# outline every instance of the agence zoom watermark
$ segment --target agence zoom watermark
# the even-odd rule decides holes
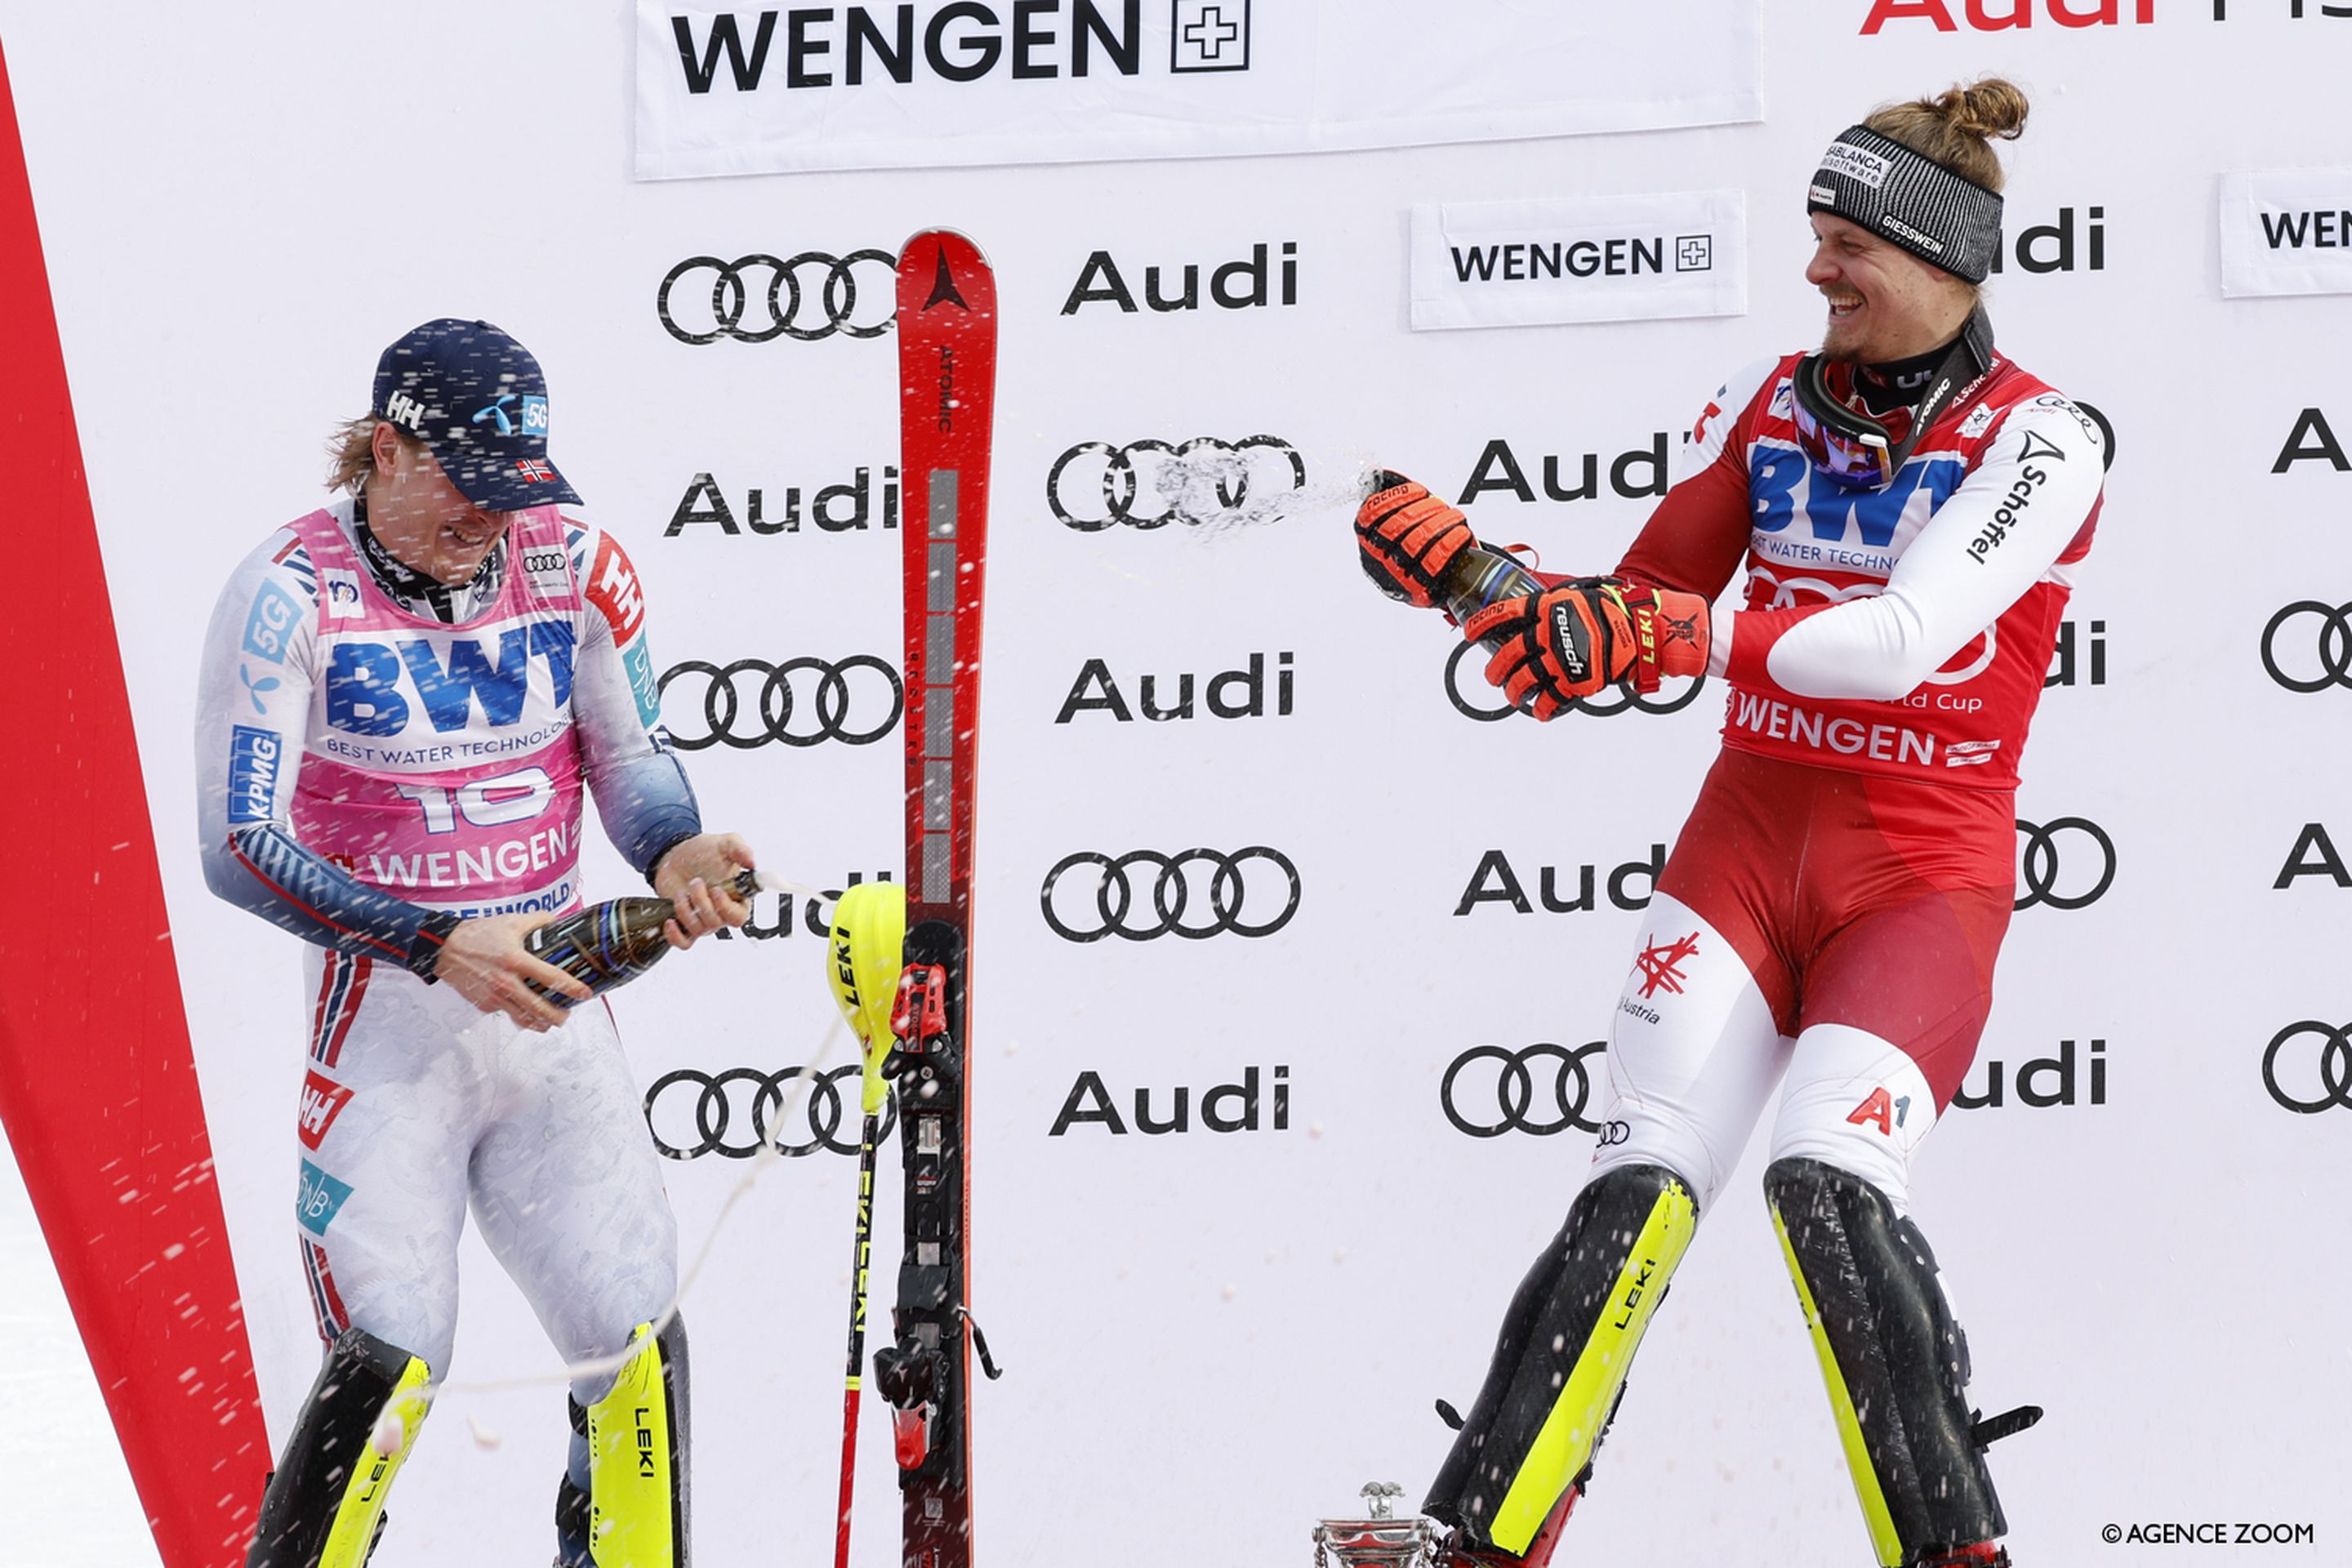
[[[2311,1523],[2177,1521],[2108,1523],[2102,1529],[2102,1539],[2109,1545],[2126,1544],[2200,1546],[2231,1544],[2315,1544],[2315,1527]]]

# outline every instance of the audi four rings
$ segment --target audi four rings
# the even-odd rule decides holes
[[[731,1159],[751,1158],[767,1145],[784,1156],[803,1157],[823,1149],[851,1156],[858,1153],[862,1121],[856,1108],[863,1066],[852,1064],[815,1074],[798,1065],[769,1072],[740,1067],[711,1075],[691,1068],[665,1073],[646,1092],[644,1104],[647,1126],[657,1152],[668,1160],[688,1161],[714,1153]],[[808,1089],[800,1106],[810,1135],[803,1141],[788,1141],[770,1121],[782,1110],[788,1083],[805,1077]],[[887,1103],[877,1138],[886,1139],[896,1124],[896,1097]],[[674,1144],[663,1136],[664,1124],[677,1132],[690,1117],[692,1138]]]
[[[1493,1138],[1513,1130],[1547,1137],[1572,1128],[1604,1134],[1604,1142],[1622,1142],[1622,1135],[1608,1138],[1601,1124],[1585,1118],[1598,1087],[1588,1059],[1605,1051],[1605,1042],[1595,1041],[1572,1049],[1544,1041],[1514,1052],[1494,1046],[1475,1047],[1455,1058],[1440,1084],[1440,1101],[1447,1119],[1458,1131],[1475,1138]],[[1557,1062],[1557,1069],[1547,1074],[1555,1102],[1548,1107],[1538,1103],[1534,1063]],[[1481,1073],[1464,1083],[1465,1069],[1486,1060],[1497,1064],[1490,1088]]]
[[[1483,679],[1484,661],[1489,657],[1484,649],[1465,641],[1456,641],[1444,668],[1444,684],[1449,700],[1458,712],[1481,722],[1495,722],[1528,710],[1512,705],[1500,690]],[[1593,697],[1570,701],[1563,710],[1604,718],[1633,710],[1656,714],[1675,713],[1690,705],[1705,684],[1705,677],[1692,678],[1681,691],[1671,697],[1636,692],[1630,682],[1621,683],[1610,698]],[[1464,689],[1463,662],[1474,652],[1481,662],[1474,668],[1470,680],[1472,693],[1482,695],[1483,702],[1474,703]]]
[[[2269,620],[2263,632],[2261,649],[2263,667],[2277,685],[2298,693],[2314,693],[2333,686],[2352,689],[2352,603],[2332,606],[2315,600],[2304,600],[2286,605]],[[2279,635],[2289,623],[2307,615],[2320,621],[2314,640],[2320,672],[2315,677],[2290,676],[2282,667],[2279,658]]]
[[[803,251],[785,259],[758,252],[728,261],[713,256],[693,256],[678,263],[665,275],[657,292],[657,313],[666,331],[680,342],[704,346],[725,337],[757,344],[785,335],[799,341],[816,341],[837,333],[853,338],[877,338],[890,329],[896,307],[896,258],[889,252],[867,247],[839,258],[819,251]],[[859,290],[855,269],[862,264],[879,268],[869,279],[867,319],[857,321]],[[674,293],[690,276],[707,270],[712,275],[707,312],[701,309],[698,278],[674,306]],[[823,267],[822,283],[804,289],[803,271]],[[803,309],[813,298],[822,309],[822,319],[810,321],[817,312]]]
[[[2263,1058],[2263,1079],[2273,1099],[2284,1109],[2305,1114],[2315,1114],[2332,1108],[2352,1109],[2352,1025],[2340,1027],[2307,1019],[2286,1026],[2271,1039]],[[2280,1083],[2277,1069],[2282,1049],[2291,1043],[2307,1037],[2316,1038],[2315,1064],[2320,1092],[2316,1098],[2302,1099],[2292,1094]]]
[[[2012,907],[2019,911],[2041,903],[2058,910],[2077,910],[2101,898],[2113,882],[2117,865],[2113,839],[2096,824],[2081,816],[2064,816],[2041,826],[2020,818],[2014,823],[2020,837],[2020,883],[2022,889]],[[2060,859],[2056,836],[2071,831],[2085,835],[2103,858],[2098,876],[2084,889],[2081,878],[2073,879],[2074,886],[2082,890],[2063,893],[2058,890]]]
[[[1097,441],[1083,442],[1063,453],[1049,472],[1046,487],[1048,504],[1057,520],[1075,531],[1097,531],[1121,522],[1139,530],[1157,529],[1175,521],[1194,526],[1237,519],[1254,496],[1262,506],[1272,485],[1286,495],[1303,489],[1307,482],[1305,458],[1281,438],[1259,434],[1231,442],[1205,436],[1178,444],[1146,438],[1118,447]]]
[[[803,656],[773,666],[757,659],[739,659],[722,667],[689,659],[673,667],[659,677],[656,693],[666,699],[673,682],[690,675],[706,680],[701,696],[703,733],[683,733],[675,718],[679,710],[665,703],[664,713],[673,744],[680,751],[698,751],[721,743],[736,749],[750,749],[775,742],[805,748],[831,739],[853,745],[871,744],[897,729],[904,710],[903,682],[898,672],[883,660],[871,655],[856,655],[835,662]],[[849,679],[853,672],[866,672],[855,703]],[[804,710],[814,715],[814,723],[793,729],[794,716]],[[793,676],[808,677],[811,686],[796,696]],[[740,678],[756,675],[761,679],[753,689],[739,686]]]
[[[1040,896],[1046,925],[1066,941],[1089,943],[1114,935],[1139,942],[1171,933],[1196,941],[1224,932],[1252,938],[1267,936],[1287,925],[1300,905],[1301,881],[1295,864],[1280,851],[1261,845],[1228,854],[1207,848],[1190,848],[1172,855],[1139,849],[1115,858],[1086,850],[1065,857],[1047,873]],[[1056,909],[1055,890],[1066,874],[1084,865],[1100,869],[1089,901],[1081,893],[1074,921]],[[1207,869],[1206,904],[1210,918],[1186,922],[1185,914],[1201,907],[1190,870],[1196,866]],[[1138,867],[1154,868],[1147,911],[1129,872]]]

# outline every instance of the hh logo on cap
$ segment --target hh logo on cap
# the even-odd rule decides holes
[[[394,392],[387,401],[383,414],[387,422],[404,426],[414,433],[421,433],[425,413],[424,405],[404,392]]]

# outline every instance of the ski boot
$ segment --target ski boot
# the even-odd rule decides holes
[[[1572,1486],[1555,1506],[1522,1556],[1493,1545],[1475,1545],[1465,1539],[1465,1531],[1458,1527],[1449,1530],[1436,1544],[1431,1568],[1546,1568],[1570,1512],[1580,1493],[1580,1488]]]

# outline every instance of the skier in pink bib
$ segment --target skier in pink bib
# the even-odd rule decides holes
[[[457,1306],[457,1247],[468,1212],[567,1361],[627,1356],[620,1371],[574,1381],[572,1452],[556,1498],[560,1564],[682,1568],[689,1562],[688,1360],[676,1295],[676,1228],[611,1014],[581,983],[525,951],[530,931],[579,905],[583,798],[593,795],[613,844],[675,908],[668,938],[678,948],[747,916],[730,879],[754,863],[741,838],[703,832],[693,793],[662,729],[638,579],[617,541],[557,510],[579,499],[548,458],[549,400],[538,362],[489,323],[443,319],[419,325],[380,357],[369,415],[343,427],[329,504],[277,531],[241,563],[217,603],[200,673],[197,766],[203,860],[215,892],[307,940],[311,1019],[298,1119],[296,1238],[326,1355],[263,1500],[247,1568],[358,1568],[383,1526],[384,1499],[449,1362]]]

